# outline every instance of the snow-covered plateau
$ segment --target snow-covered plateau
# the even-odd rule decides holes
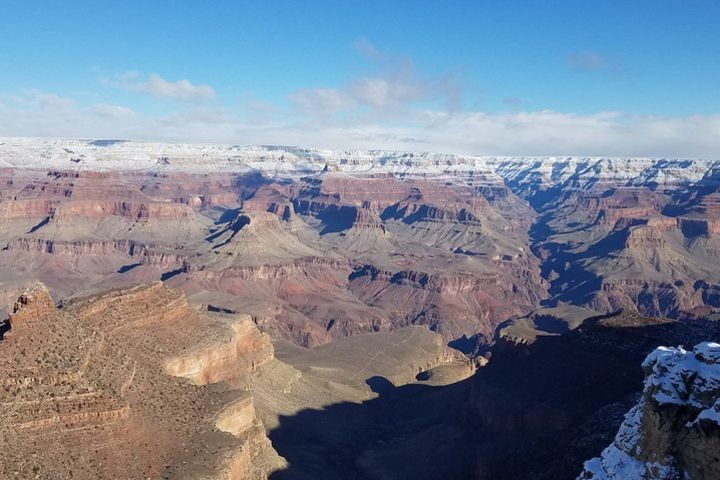
[[[391,174],[401,176],[436,177],[472,177],[475,183],[500,181],[533,182],[537,184],[561,184],[569,181],[584,184],[595,182],[614,182],[630,186],[653,185],[685,185],[700,182],[717,182],[720,177],[720,161],[709,159],[684,159],[557,156],[535,157],[502,157],[374,150],[360,151],[355,150],[339,151],[280,146],[252,146],[201,144],[189,144],[109,140],[23,138],[0,138],[0,168],[112,171],[140,171],[202,173],[256,171],[272,177],[293,177],[327,171],[356,175]]]

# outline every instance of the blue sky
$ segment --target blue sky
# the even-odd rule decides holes
[[[324,1],[191,2],[89,1],[55,2],[1,2],[4,20],[0,29],[0,135],[112,137],[177,141],[239,143],[286,143],[337,148],[388,148],[453,151],[459,153],[720,156],[720,76],[720,3],[712,1],[367,1]]]

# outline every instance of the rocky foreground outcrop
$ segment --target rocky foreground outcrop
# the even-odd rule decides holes
[[[39,284],[22,294],[5,326],[0,346],[0,478],[94,479],[99,478],[177,478],[230,480],[266,478],[267,472],[283,464],[273,450],[255,410],[254,400],[248,388],[259,366],[273,359],[273,348],[267,337],[259,332],[249,316],[211,317],[190,306],[183,294],[158,282],[71,301],[57,309],[46,288]]]
[[[603,451],[601,456],[586,462],[583,471],[577,480],[598,480],[631,479],[663,480],[686,479],[699,480],[720,478],[720,344],[705,342],[698,345],[690,352],[681,347],[674,348],[660,347],[650,354],[643,363],[645,378],[643,394],[638,404],[627,413],[613,443]]]

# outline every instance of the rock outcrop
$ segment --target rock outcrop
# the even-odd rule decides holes
[[[272,449],[263,425],[256,413],[250,386],[257,367],[273,359],[273,348],[248,317],[211,317],[190,306],[182,293],[157,283],[68,301],[57,309],[46,288],[39,284],[21,295],[9,320],[9,329],[0,341],[0,448],[3,452],[0,471],[2,478],[39,478],[78,479],[113,478],[261,479],[282,463]]]
[[[47,322],[52,322],[55,312],[55,305],[46,286],[39,283],[25,290],[18,298],[6,323],[9,331],[2,337],[3,340],[10,341],[15,338],[21,338],[28,335],[33,336],[41,335],[44,329],[48,328]]]
[[[704,342],[687,351],[681,347],[674,348],[660,347],[650,354],[643,363],[645,378],[643,394],[638,404],[627,413],[613,443],[603,451],[601,456],[585,463],[584,470],[578,479],[597,480],[630,479],[669,480],[679,479],[700,480],[720,478],[720,344]]]
[[[643,384],[642,362],[659,344],[695,344],[709,339],[720,340],[720,326],[717,322],[697,321],[678,322],[666,319],[648,318],[629,311],[583,319],[588,312],[556,309],[541,311],[500,328],[498,340],[492,348],[489,363],[478,371],[471,380],[472,389],[466,403],[464,421],[475,448],[475,479],[532,480],[563,480],[576,478],[586,460],[596,456],[611,442],[627,411],[636,403]]]
[[[166,360],[165,369],[169,374],[187,378],[197,385],[204,385],[223,382],[233,385],[243,384],[247,388],[249,378],[260,366],[274,358],[274,350],[269,338],[258,330],[249,315],[240,315],[238,320],[234,320],[231,326],[233,333],[232,338],[227,342],[220,342],[194,348],[192,352]]]

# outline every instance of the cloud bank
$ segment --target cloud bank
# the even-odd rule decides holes
[[[414,150],[485,155],[559,155],[683,157],[720,158],[720,115],[664,116],[637,115],[615,111],[580,114],[548,110],[526,111],[520,99],[510,96],[501,100],[511,113],[491,113],[463,106],[463,84],[461,76],[452,73],[430,76],[419,73],[409,58],[389,55],[362,37],[353,44],[354,50],[369,64],[369,70],[334,86],[307,86],[288,93],[286,103],[254,98],[243,107],[232,110],[225,106],[213,87],[207,84],[196,84],[184,79],[172,81],[155,74],[128,72],[109,78],[101,78],[100,83],[111,90],[120,89],[157,99],[158,105],[173,102],[174,108],[165,114],[143,114],[117,102],[105,101],[88,105],[50,92],[27,90],[17,93],[0,92],[0,136],[31,136],[93,138],[117,138],[182,142],[208,142],[242,144],[278,144],[340,149],[377,149]],[[566,60],[568,67],[578,70],[613,71],[614,63],[592,51],[569,54]]]
[[[143,75],[135,71],[130,71],[122,74],[114,78],[104,78],[100,80],[106,85],[112,86],[131,91],[142,92],[159,99],[167,99],[183,101],[200,101],[212,99],[216,97],[216,92],[211,86],[203,84],[196,85],[186,79],[182,79],[175,81],[169,81],[156,74],[151,74],[145,78]]]
[[[416,110],[401,120],[382,122],[362,118],[341,122],[329,122],[323,119],[299,117],[293,121],[278,121],[272,117],[264,121],[248,121],[222,108],[193,108],[179,113],[157,116],[143,116],[121,105],[100,104],[80,108],[74,101],[50,94],[31,92],[20,100],[3,98],[0,104],[0,133],[4,136],[53,136],[83,138],[118,138],[183,142],[205,142],[259,144],[288,144],[339,149],[374,148],[494,155],[568,155],[690,157],[720,158],[720,115],[673,117],[631,115],[618,112],[603,112],[587,115],[548,111],[495,114],[480,112],[447,113],[443,111]],[[332,108],[338,100],[331,94],[325,99]]]

